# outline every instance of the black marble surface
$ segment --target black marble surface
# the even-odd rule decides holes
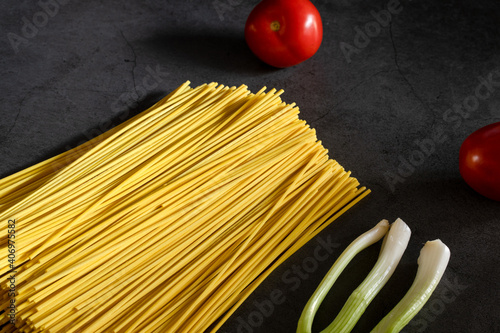
[[[329,227],[282,265],[259,287],[222,328],[219,332],[294,332],[303,306],[338,255],[357,236],[383,218],[391,220],[401,217],[411,226],[413,234],[407,250],[390,282],[368,308],[353,332],[368,332],[403,296],[414,278],[419,251],[424,241],[439,238],[449,246],[453,255],[443,280],[422,312],[405,328],[404,332],[500,332],[499,269],[500,204],[478,195],[463,182],[458,171],[458,151],[462,141],[474,130],[500,120],[500,4],[496,1],[401,1],[315,0],[325,25],[323,45],[313,58],[295,67],[279,70],[261,63],[249,51],[243,38],[245,19],[257,1],[227,0],[203,1],[96,1],[51,0],[33,1],[3,0],[0,6],[0,177],[8,175],[77,145],[144,109],[187,79],[195,85],[214,81],[228,85],[247,84],[253,91],[265,86],[285,89],[283,100],[299,104],[302,117],[316,129],[319,138],[337,160],[373,191],[371,195]],[[370,270],[378,254],[379,244],[360,254],[347,269],[321,307],[313,329],[318,332],[333,319],[350,293]],[[394,9],[390,18],[381,16],[378,30],[375,17],[389,7]],[[371,28],[371,37],[363,40],[357,31]],[[346,56],[341,49],[348,45],[357,49]],[[325,250],[320,257],[314,257],[322,243]],[[494,82],[489,88],[482,81],[489,78]]]

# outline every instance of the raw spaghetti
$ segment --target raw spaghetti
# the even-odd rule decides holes
[[[249,295],[278,265],[369,192],[334,160],[330,159],[312,129],[298,117],[298,107],[280,100],[281,91],[263,89],[253,95],[245,85],[236,88],[210,83],[192,89],[188,81],[152,107],[117,127],[74,149],[0,180],[0,220],[16,219],[16,324],[8,323],[9,287],[5,277],[0,285],[3,295],[0,318],[4,332],[201,332],[209,329],[216,331]],[[2,275],[11,272],[7,260],[0,263]],[[7,237],[1,237],[0,245],[2,253],[7,253]]]

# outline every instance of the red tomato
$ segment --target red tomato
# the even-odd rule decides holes
[[[281,68],[293,66],[313,56],[321,44],[323,33],[322,21],[319,13],[315,6],[308,0],[262,0],[253,10],[248,17],[245,28],[245,38],[248,45],[255,55],[267,64]]]
[[[477,192],[491,199],[500,201],[500,121],[484,127],[472,133],[463,143],[460,149],[459,156],[459,166],[460,172],[465,181]]]

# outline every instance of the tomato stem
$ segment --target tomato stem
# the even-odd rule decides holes
[[[271,28],[271,30],[275,31],[279,31],[280,29],[280,23],[277,21],[273,21],[270,26]]]

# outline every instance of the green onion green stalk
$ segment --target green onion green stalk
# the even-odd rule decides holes
[[[309,300],[302,313],[298,325],[297,333],[311,333],[313,320],[316,313],[320,305],[326,296],[328,292],[339,276],[352,259],[361,251],[371,245],[377,242],[386,234],[389,229],[389,224],[387,220],[382,220],[373,228],[363,234],[353,241],[343,252],[333,265]]]
[[[411,233],[410,229],[403,220],[398,218],[390,227],[389,231],[384,239],[379,257],[374,267],[365,279],[351,295],[338,315],[334,320],[322,333],[346,333],[352,330],[367,307],[393,274],[406,248],[410,238]]]
[[[298,322],[297,333],[311,333],[313,320],[316,313],[328,292],[344,269],[355,256],[364,249],[384,238],[379,257],[374,267],[365,279],[350,296],[338,315],[328,327],[320,333],[348,333],[352,330],[370,303],[387,282],[395,270],[408,244],[411,233],[410,229],[405,222],[398,218],[390,227],[387,220],[383,220],[374,227],[360,236],[350,244],[335,262],[307,303]],[[418,270],[414,282],[405,296],[379,323],[370,333],[399,333],[421,309],[428,300],[438,284],[446,268],[450,258],[450,251],[447,246],[439,240],[428,241],[421,250],[418,260]]]

